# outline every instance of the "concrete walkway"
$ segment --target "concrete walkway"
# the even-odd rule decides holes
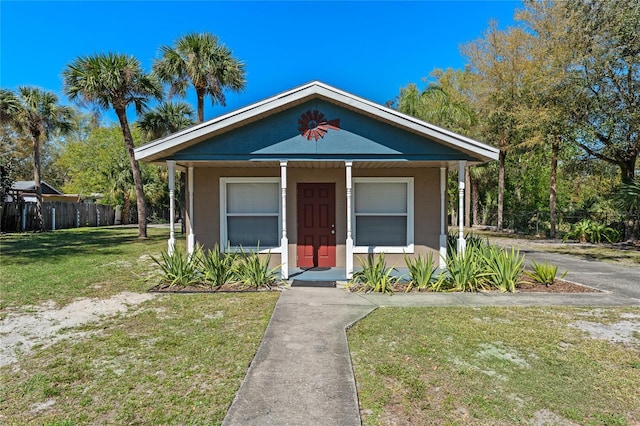
[[[355,383],[345,329],[380,306],[640,306],[640,268],[629,268],[597,262],[585,261],[569,256],[532,252],[527,252],[525,257],[539,261],[548,261],[560,265],[560,270],[569,269],[568,279],[603,289],[608,292],[571,294],[533,293],[500,294],[494,293],[428,293],[396,294],[392,296],[377,294],[353,294],[339,288],[291,288],[283,290],[258,351],[222,425],[361,425]]]
[[[301,288],[283,289],[256,356],[251,365],[243,383],[222,425],[323,425],[361,425],[355,383],[345,330],[349,326],[376,308],[375,304],[342,289],[330,288]]]

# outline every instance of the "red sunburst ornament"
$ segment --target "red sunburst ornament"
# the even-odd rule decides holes
[[[324,136],[329,129],[340,130],[340,120],[336,119],[328,121],[323,114],[316,110],[311,111],[309,110],[302,114],[298,121],[300,134],[308,140],[314,139],[316,141],[324,137]]]

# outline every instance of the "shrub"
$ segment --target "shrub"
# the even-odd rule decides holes
[[[619,241],[620,237],[619,232],[614,229],[603,224],[597,223],[593,223],[591,229],[589,241],[592,243],[597,244],[601,243],[603,239],[610,243]]]
[[[359,256],[358,258],[363,269],[354,273],[353,277],[349,283],[350,286],[354,284],[362,284],[365,291],[379,292],[384,293],[393,293],[393,285],[400,279],[391,275],[395,268],[387,268],[384,254],[380,254],[376,257],[371,253],[364,262]]]
[[[531,265],[532,271],[525,271],[525,275],[526,275],[538,283],[543,284],[547,287],[555,282],[558,270],[558,266],[547,263],[538,263],[532,260]],[[565,271],[559,278],[564,278],[568,271]]]
[[[432,286],[435,280],[434,274],[438,267],[434,263],[433,254],[431,251],[425,259],[420,255],[413,260],[405,255],[404,258],[407,268],[408,267],[411,280],[406,289],[407,293],[409,291],[414,287],[421,289],[426,289]]]
[[[493,273],[487,271],[485,264],[483,252],[487,249],[485,245],[477,246],[472,244],[467,247],[464,254],[458,253],[447,257],[446,264],[446,271],[440,274],[434,286],[434,290],[439,291],[477,291],[489,289],[488,279]]]
[[[245,252],[240,246],[240,253],[236,268],[237,278],[246,285],[257,288],[264,287],[271,289],[272,285],[277,284],[279,265],[270,269],[269,265],[271,257],[271,253],[261,255],[256,252]]]
[[[223,253],[216,242],[214,248],[205,251],[199,246],[194,254],[198,259],[198,266],[202,275],[202,280],[212,287],[218,287],[236,280],[236,261],[238,257],[235,253]]]
[[[200,282],[200,274],[198,273],[197,262],[195,256],[191,257],[181,251],[176,250],[171,256],[167,251],[161,251],[161,259],[151,257],[154,262],[160,266],[161,270],[161,278],[163,282],[167,283],[170,288],[176,286],[186,287]]]
[[[619,232],[612,228],[608,227],[604,224],[598,223],[589,219],[583,219],[573,225],[570,231],[564,236],[563,241],[565,242],[570,239],[584,243],[589,242],[594,244],[598,244],[605,240],[609,242],[615,242],[619,240],[620,236]]]
[[[487,272],[491,273],[487,277],[488,282],[502,292],[514,292],[516,287],[521,283],[521,277],[524,267],[524,255],[520,255],[519,251],[513,248],[509,251],[495,246],[488,246],[484,251],[483,259],[485,263]]]

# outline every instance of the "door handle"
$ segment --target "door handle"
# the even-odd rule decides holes
[[[335,229],[332,229],[331,232],[331,234],[335,234]]]

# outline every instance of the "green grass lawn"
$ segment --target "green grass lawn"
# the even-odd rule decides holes
[[[44,233],[5,234],[0,236],[0,308],[39,304],[51,300],[63,305],[78,297],[107,297],[124,290],[135,291],[145,291],[155,283],[145,281],[150,271],[156,269],[149,255],[159,257],[161,250],[166,249],[169,229],[148,228],[148,239],[137,239],[137,228],[108,227],[70,229]],[[179,240],[178,247],[184,248],[184,240]]]
[[[7,425],[31,423],[69,425],[102,424],[220,424],[225,415],[257,349],[278,296],[274,293],[171,295],[160,296],[139,306],[134,313],[111,318],[82,327],[85,337],[64,340],[50,347],[36,350],[21,359],[18,368],[13,364],[0,369],[0,423]]]
[[[46,342],[20,354],[18,362],[0,368],[0,424],[82,425],[87,424],[220,424],[259,345],[278,297],[277,291],[240,294],[184,294],[158,295],[119,314],[59,331],[57,343]],[[105,299],[125,291],[141,293],[156,284],[157,279],[147,279],[157,267],[149,258],[149,254],[158,254],[166,247],[167,229],[149,229],[149,239],[137,240],[137,228],[85,228],[37,234],[11,234],[1,236],[1,294],[0,319],[41,315],[40,309],[58,309],[79,297]],[[55,308],[43,302],[56,301]]]
[[[579,424],[630,425],[640,423],[640,330],[634,330],[629,343],[612,343],[603,339],[593,339],[574,324],[585,323],[612,325],[640,321],[640,308],[381,308],[349,330],[349,337],[364,424],[410,424],[557,424],[567,420]],[[0,424],[82,425],[87,424],[220,424],[257,349],[276,302],[278,292],[238,294],[158,295],[117,315],[59,332],[62,339],[47,347],[45,343],[21,354],[18,362],[0,368]],[[87,228],[36,234],[13,234],[0,236],[0,321],[14,315],[31,315],[51,299],[58,309],[79,297],[106,299],[126,291],[141,294],[156,283],[152,273],[158,268],[148,257],[165,249],[168,230],[149,228],[150,239],[138,240],[135,228]]]
[[[472,424],[493,425],[527,424],[543,418],[542,424],[564,424],[567,420],[578,424],[609,425],[639,424],[640,420],[640,347],[640,309],[634,308],[397,308],[381,308],[354,326],[348,335],[352,353],[364,425],[410,424],[415,425],[448,424]],[[571,325],[585,322],[612,326],[634,320],[636,331],[632,333],[631,343],[612,343],[603,339],[592,339],[587,333]]]

